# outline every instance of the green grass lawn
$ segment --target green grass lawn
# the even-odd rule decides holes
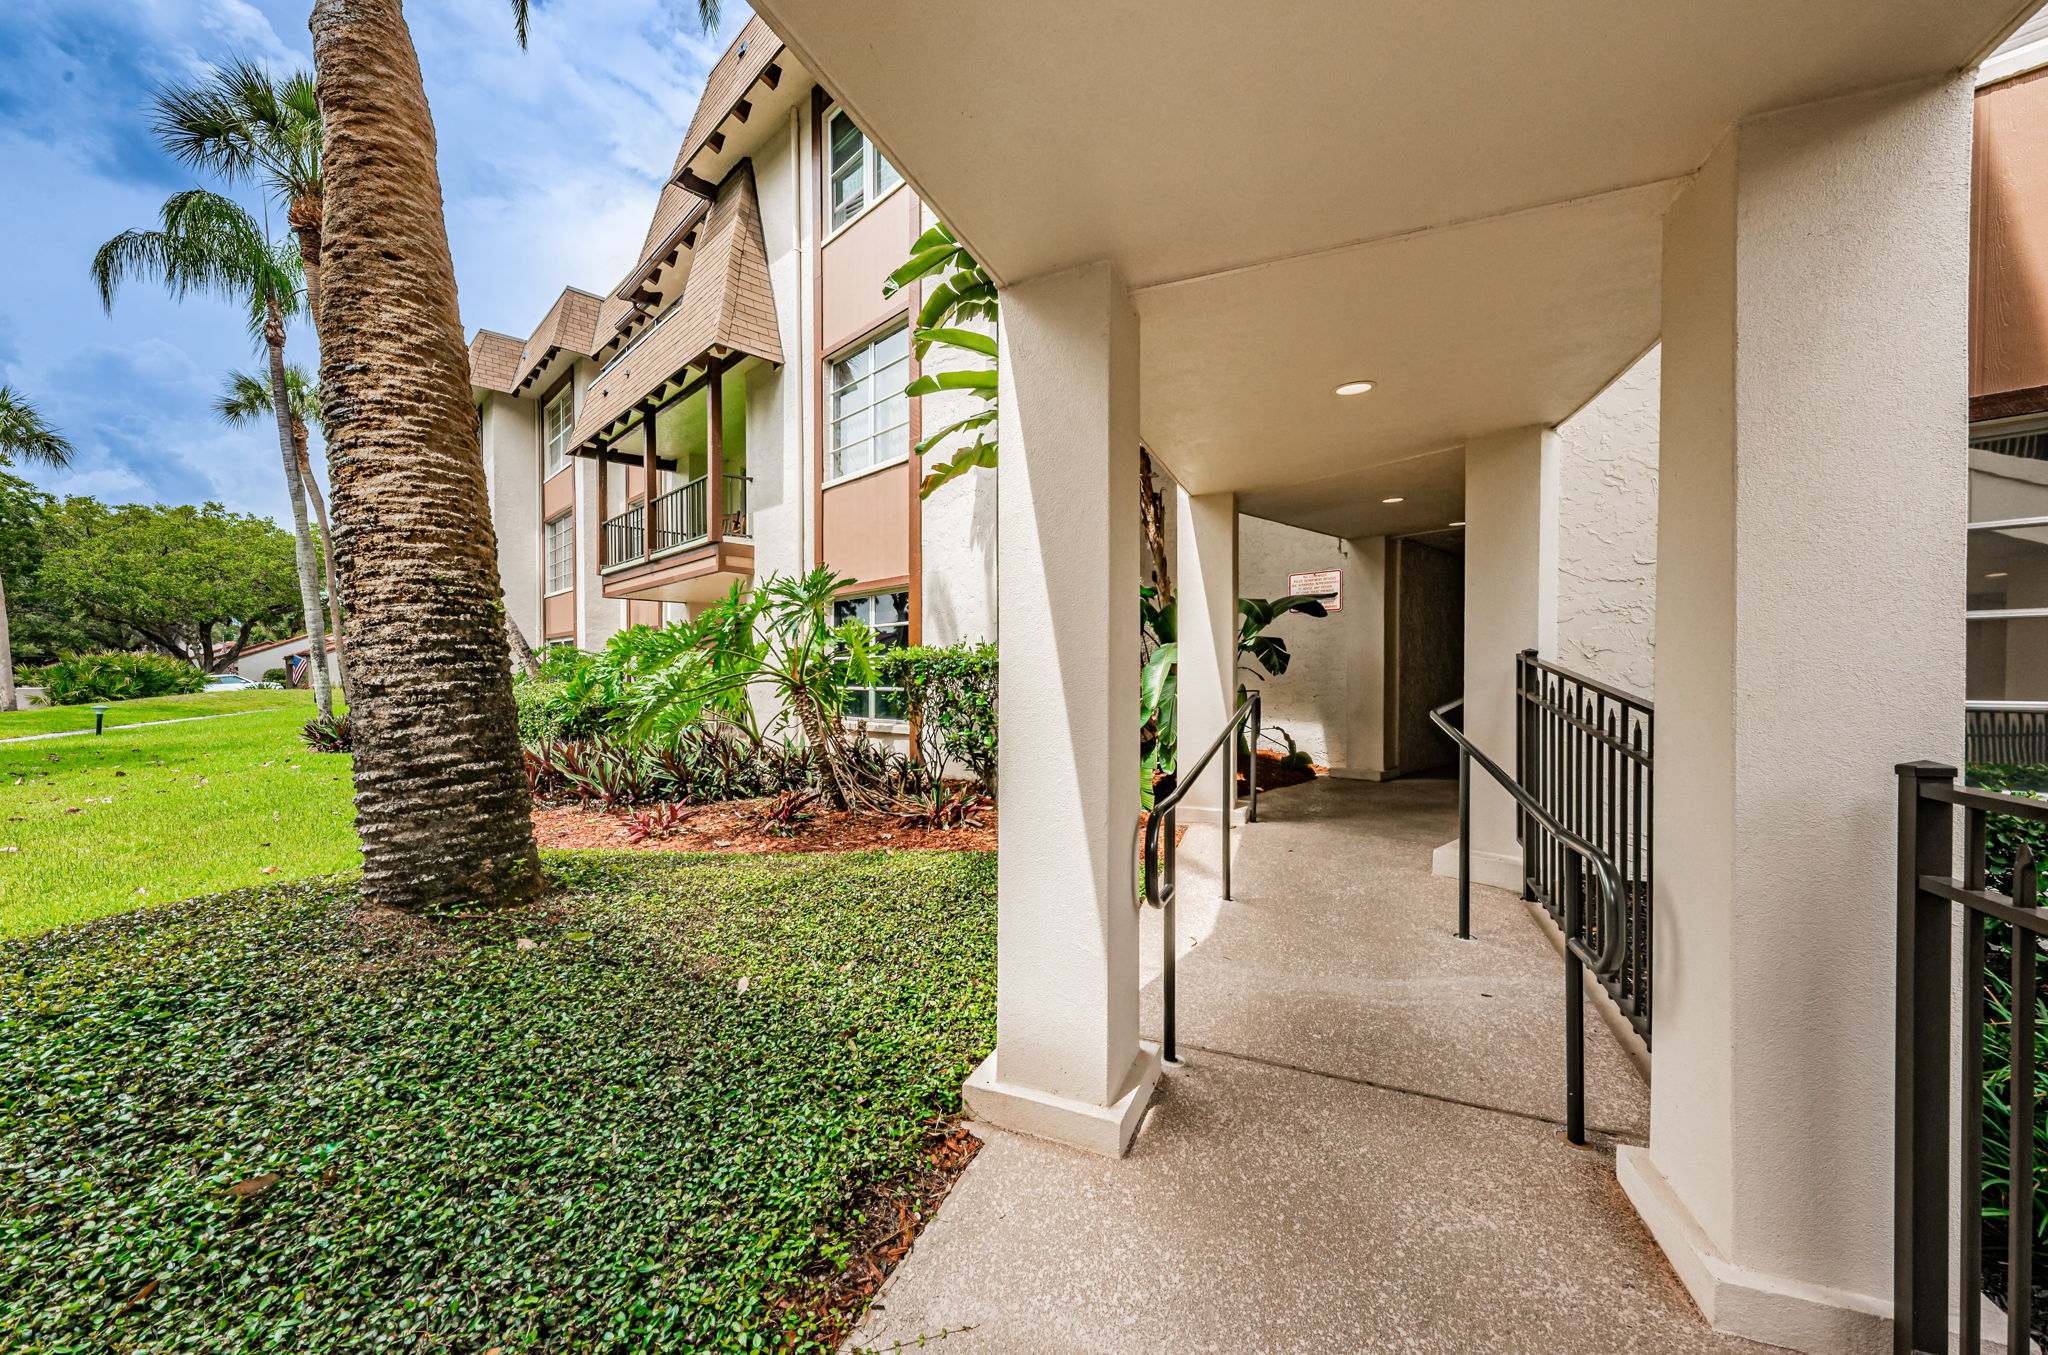
[[[993,1043],[994,856],[906,853],[746,857],[550,854],[557,890],[541,904],[492,918],[431,921],[365,915],[344,880],[275,885],[123,915],[0,945],[0,1350],[51,1352],[416,1352],[475,1355],[491,1352],[824,1351],[847,1310],[839,1277],[862,1225],[928,1178],[931,1125],[957,1110],[960,1081]]]
[[[286,704],[230,719],[140,728],[98,736],[0,744],[0,938],[105,914],[264,882],[346,870],[359,865],[347,755],[311,753],[297,737],[312,705],[304,692],[254,693]],[[236,701],[240,696],[179,699]]]
[[[155,721],[172,720],[250,710],[303,709],[302,720],[312,715],[312,698],[308,692],[255,690],[147,698],[111,703],[106,715],[106,728]],[[0,712],[0,739],[73,730],[93,729],[94,718],[90,705],[31,708],[13,712]]]

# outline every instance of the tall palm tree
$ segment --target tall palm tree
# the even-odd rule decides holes
[[[317,312],[337,550],[354,636],[351,720],[365,894],[375,903],[415,910],[445,904],[517,904],[541,889],[516,719],[503,602],[456,286],[443,215],[433,122],[401,0],[314,0],[310,21],[322,135],[321,301]],[[517,32],[526,39],[527,1],[511,0]]]
[[[184,165],[217,175],[230,184],[253,184],[265,188],[286,213],[287,223],[298,243],[309,309],[317,316],[320,297],[321,220],[323,208],[320,117],[312,73],[301,70],[279,79],[248,59],[236,59],[196,80],[162,86],[155,97],[153,129],[161,146]]]
[[[64,436],[54,429],[31,403],[8,386],[0,385],[0,465],[10,466],[19,461],[60,468],[69,465],[73,449]],[[11,640],[4,576],[0,576],[0,710],[13,711],[18,706],[11,652]]]
[[[308,426],[323,427],[317,384],[298,365],[289,365],[286,374],[288,401],[291,411],[291,436],[303,486],[319,528],[330,638],[339,677],[345,693],[348,680],[344,625],[332,541],[332,530],[324,500],[310,462]],[[217,417],[233,427],[272,415],[272,396],[267,380],[249,372],[232,370],[212,407]]]
[[[287,321],[298,309],[299,266],[294,250],[274,246],[251,216],[235,202],[203,190],[187,190],[166,201],[158,229],[125,231],[100,247],[90,272],[103,304],[110,314],[120,285],[134,276],[160,281],[176,299],[197,291],[236,300],[247,308],[251,329],[268,353],[270,400],[294,518],[297,564],[306,634],[325,635],[317,564],[308,521],[304,481],[293,443],[288,375],[284,354]],[[332,718],[332,693],[324,654],[309,665],[317,708],[323,717]]]

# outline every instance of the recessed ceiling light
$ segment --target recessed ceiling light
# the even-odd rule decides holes
[[[1375,382],[1368,380],[1357,380],[1338,385],[1335,389],[1335,394],[1342,396],[1350,396],[1364,394],[1374,389]]]
[[[1993,573],[1988,573],[1982,576],[1988,579],[1992,579],[2008,577],[2007,572],[1995,572]]]
[[[1396,504],[1406,501],[1401,497],[1397,496],[1393,497],[1384,498],[1380,501],[1384,504]]]
[[[1462,527],[1467,524],[1461,520],[1449,523],[1448,526],[1453,527]]]

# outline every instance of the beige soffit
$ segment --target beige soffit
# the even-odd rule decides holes
[[[645,330],[594,380],[570,440],[579,446],[613,437],[640,402],[684,380],[689,369],[701,365],[716,348],[778,364],[783,360],[751,160],[742,160],[725,179],[701,228],[691,270],[681,298]]]
[[[516,337],[488,330],[479,330],[469,348],[472,387],[508,394],[513,388],[520,365],[523,345]]]

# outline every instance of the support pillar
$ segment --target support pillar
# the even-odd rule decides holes
[[[1525,649],[1554,652],[1556,620],[1556,531],[1558,440],[1554,428],[1526,427],[1474,440],[1465,450],[1464,729],[1478,746],[1504,767],[1513,768],[1515,748],[1515,655]],[[1478,882],[1521,892],[1523,873],[1514,802],[1493,780],[1478,772],[1471,784],[1472,871]],[[1438,851],[1436,873],[1456,874],[1454,844]]]
[[[1137,656],[1138,502],[1138,320],[1125,288],[1110,266],[1098,263],[1020,284],[1002,292],[999,624],[1005,650],[1000,679],[1002,848],[999,864],[997,1050],[971,1075],[964,1092],[973,1115],[997,1125],[1115,1157],[1127,1148],[1159,1075],[1158,1052],[1138,1042],[1138,931],[1134,871],[1138,792]]]
[[[1666,224],[1657,644],[1655,1066],[1650,1148],[1622,1148],[1617,1170],[1625,1190],[1710,1321],[1719,1329],[1808,1352],[1890,1350],[1896,762],[1959,758],[1963,700],[1967,292],[1972,95],[1968,76],[1935,85],[1896,87],[1751,118],[1737,125],[1670,210]]]
[[[1176,494],[1175,551],[1179,767],[1189,769],[1219,733],[1237,705],[1236,639],[1238,628],[1238,518],[1235,493],[1196,494]],[[1180,803],[1178,814],[1182,821],[1220,823],[1226,803],[1236,818],[1234,795],[1226,794],[1221,753]]]
[[[1383,535],[1348,539],[1345,544],[1342,610],[1319,624],[1334,626],[1340,631],[1344,678],[1341,724],[1330,741],[1333,778],[1382,781],[1390,773],[1387,744],[1387,713],[1392,695],[1389,685],[1388,640],[1390,621],[1387,592],[1389,543]]]

